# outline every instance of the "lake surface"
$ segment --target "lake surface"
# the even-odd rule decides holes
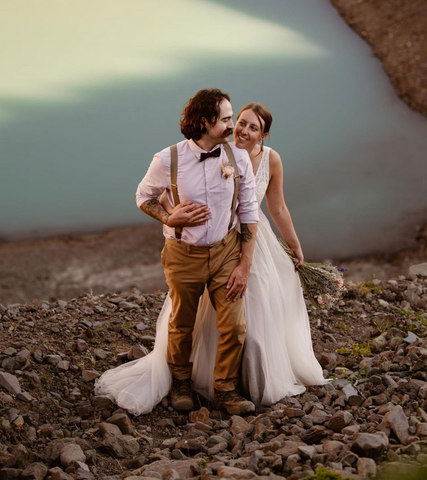
[[[327,0],[211,1],[195,0],[144,2],[107,0],[100,3],[77,0],[69,4],[49,0],[33,5],[17,1],[5,3],[0,36],[2,73],[0,84],[0,235],[4,238],[18,238],[107,228],[150,221],[135,205],[134,193],[155,152],[180,140],[179,115],[184,103],[200,88],[218,87],[230,94],[235,113],[248,101],[264,102],[271,110],[274,118],[269,145],[279,152],[284,164],[285,197],[307,257],[344,257],[379,251],[389,251],[406,245],[414,238],[416,225],[427,221],[427,119],[412,111],[396,96],[378,60],[372,57],[370,49],[344,22]]]

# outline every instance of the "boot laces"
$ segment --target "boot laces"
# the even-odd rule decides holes
[[[191,381],[192,380],[188,379],[181,380],[173,378],[173,386],[177,396],[179,397],[184,396],[191,396]]]

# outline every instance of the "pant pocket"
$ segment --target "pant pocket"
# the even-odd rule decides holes
[[[166,242],[162,250],[161,251],[160,256],[161,254],[161,262],[164,268],[165,266],[165,262],[167,247],[167,245]]]

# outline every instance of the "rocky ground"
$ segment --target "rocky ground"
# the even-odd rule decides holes
[[[252,416],[240,417],[213,410],[210,404],[199,397],[197,411],[184,415],[173,411],[166,398],[150,415],[135,417],[118,408],[107,399],[93,396],[94,379],[107,369],[147,354],[152,349],[155,336],[155,322],[165,294],[142,294],[137,290],[119,294],[86,294],[68,301],[37,301],[0,307],[0,479],[66,480],[70,479],[133,480],[146,478],[172,480],[191,478],[195,480],[279,478],[298,479],[357,478],[399,479],[427,477],[427,312],[427,276],[412,275],[393,280],[349,283],[346,296],[328,311],[309,307],[314,349],[331,384],[309,387],[303,395],[286,398],[269,408],[261,407]]]
[[[427,65],[426,61],[427,53],[427,3],[423,0],[330,0],[337,9],[344,19],[363,39],[369,43],[375,56],[379,58],[397,93],[410,107],[427,117]]]

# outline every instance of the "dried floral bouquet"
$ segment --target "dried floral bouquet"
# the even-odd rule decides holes
[[[346,289],[344,285],[343,274],[344,268],[339,268],[327,263],[315,263],[303,262],[303,264],[297,268],[303,289],[309,301],[319,308],[328,308],[340,298],[342,294]],[[278,238],[279,243],[289,256],[295,265],[299,261],[294,253],[282,239]]]

